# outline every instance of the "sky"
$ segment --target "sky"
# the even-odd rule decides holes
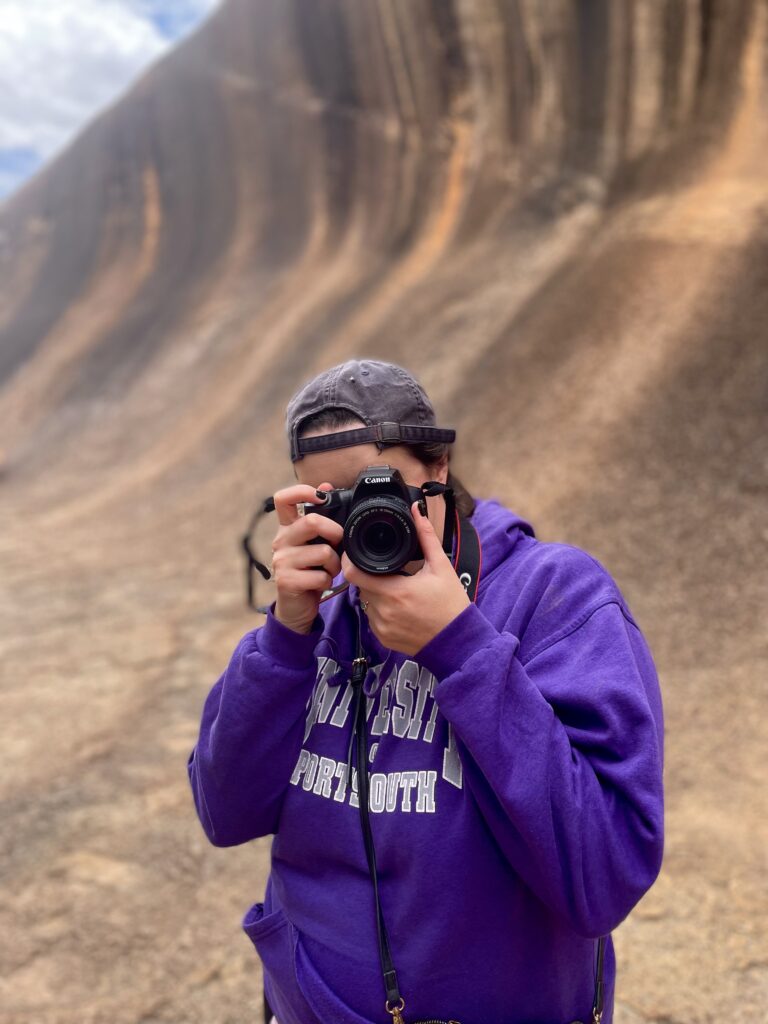
[[[115,100],[157,58],[200,23],[220,0],[0,0],[0,203],[10,195],[35,171],[59,152],[95,114]]]

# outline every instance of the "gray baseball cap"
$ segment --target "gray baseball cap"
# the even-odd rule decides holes
[[[286,412],[286,430],[290,444],[291,461],[295,462],[306,454],[370,442],[375,443],[380,452],[389,445],[429,442],[453,443],[456,436],[455,430],[438,428],[433,407],[426,393],[418,381],[400,365],[369,359],[351,359],[323,372],[304,385],[289,401]],[[344,430],[319,436],[299,439],[298,434],[304,419],[329,408],[343,408],[365,423],[366,427]]]

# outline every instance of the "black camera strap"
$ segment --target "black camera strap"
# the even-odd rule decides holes
[[[241,544],[246,560],[245,566],[246,576],[247,601],[250,608],[263,614],[267,614],[270,605],[258,605],[254,604],[255,592],[253,570],[257,570],[267,582],[272,578],[269,568],[259,560],[253,547],[252,543],[257,525],[262,516],[275,510],[274,498],[270,496],[263,499],[252,516],[245,533],[241,538]]]
[[[350,751],[354,740],[357,771],[358,800],[365,851],[373,888],[380,959],[386,997],[385,1008],[392,1018],[392,1024],[405,1024],[402,1013],[406,1004],[399,988],[380,899],[373,838],[370,824],[369,809],[368,745],[366,713],[367,703],[363,685],[370,665],[362,644],[362,626],[359,609],[357,615],[357,648],[352,671],[351,681],[355,696],[355,706]],[[481,570],[482,555],[479,537],[471,521],[455,512],[450,493],[450,508],[446,508],[446,523],[455,526],[457,539],[454,568],[471,600],[476,600]],[[594,994],[591,1024],[599,1024],[603,1010],[603,976],[605,936],[598,939]],[[347,782],[351,777],[351,760],[350,756]],[[449,496],[446,492],[446,504],[449,505]],[[452,543],[447,550],[451,553]]]
[[[362,641],[362,626],[359,611],[357,617],[357,650],[353,665],[351,680],[355,696],[355,706],[353,730],[358,786],[358,799],[365,851],[373,887],[380,958],[386,995],[386,1008],[393,1018],[393,1024],[404,1024],[402,1013],[405,1004],[399,989],[380,900],[374,846],[369,817],[368,745],[366,715],[367,702],[363,688],[369,665]],[[469,520],[456,514],[452,489],[445,489],[446,505],[445,525],[455,526],[457,539],[454,567],[472,601],[476,597],[481,565],[481,549],[477,532]],[[429,484],[424,484],[424,494],[441,493],[439,483],[433,491]],[[444,550],[452,551],[452,539],[446,546],[444,529]]]

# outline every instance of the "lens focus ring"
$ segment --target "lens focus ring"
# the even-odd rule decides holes
[[[378,495],[363,499],[352,507],[345,525],[344,547],[351,561],[364,571],[372,573],[394,573],[418,555],[418,540],[414,523],[407,504],[401,499],[393,495]]]

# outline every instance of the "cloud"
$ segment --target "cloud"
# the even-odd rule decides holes
[[[218,0],[0,0],[0,196],[24,179],[30,171],[59,151],[92,116],[112,101],[137,78],[144,69],[182,35],[191,29],[216,5]]]

